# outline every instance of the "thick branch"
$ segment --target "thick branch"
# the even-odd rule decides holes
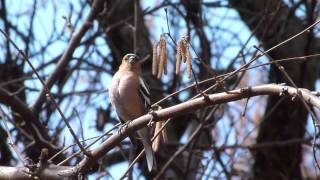
[[[43,179],[50,180],[67,179],[65,180],[73,179],[77,179],[75,168],[71,167],[63,166],[58,166],[52,165],[48,167],[47,167],[37,174],[36,175],[32,175],[32,173],[30,173],[29,169],[25,167],[10,167],[0,166],[0,179],[20,180],[33,179]]]
[[[11,93],[5,89],[1,87],[0,88],[0,102],[11,107],[13,111],[20,114],[24,119],[33,120],[34,122],[38,122],[38,121],[31,110],[29,108],[21,99],[14,95],[11,95]]]
[[[170,118],[208,106],[225,103],[255,96],[268,95],[274,95],[294,97],[299,93],[304,100],[316,108],[320,109],[320,99],[314,95],[309,91],[305,89],[297,89],[292,87],[274,84],[267,84],[246,88],[226,92],[208,95],[208,98],[202,97],[187,101],[177,105],[166,108],[161,110],[155,111],[155,118],[152,114],[147,114],[132,121],[120,132],[113,135],[95,149],[92,150],[92,156],[84,159],[75,166],[58,166],[52,165],[45,168],[40,172],[35,175],[41,179],[59,179],[63,178],[70,179],[74,179],[80,175],[76,173],[87,174],[91,168],[97,161],[96,160],[102,157],[121,142],[124,139],[137,130],[146,126],[153,117],[154,122]],[[8,167],[0,166],[0,179],[6,179],[7,177],[11,177],[11,179],[33,179],[28,172],[28,169],[23,167]]]
[[[130,134],[134,132],[138,129],[146,126],[151,119],[158,121],[165,119],[171,118],[182,114],[188,112],[205,107],[211,105],[219,104],[239,100],[245,98],[262,95],[287,95],[292,97],[297,96],[297,89],[292,87],[273,84],[267,84],[248,88],[244,88],[236,90],[231,91],[227,93],[226,92],[208,95],[210,101],[206,100],[206,98],[202,97],[192,100],[167,108],[155,112],[157,116],[153,118],[151,114],[147,114],[141,117],[134,120],[125,127],[127,127],[123,132],[119,133],[113,135],[99,146],[96,149],[92,150],[92,158],[86,158],[78,164],[79,171],[83,173],[87,173],[91,166],[96,162],[92,159],[98,159],[102,157],[110,150],[117,145]],[[301,93],[301,97],[307,102],[316,107],[320,110],[320,99],[312,94],[307,90],[303,89],[299,90]]]

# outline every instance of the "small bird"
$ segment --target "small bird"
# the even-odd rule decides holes
[[[150,107],[150,93],[142,78],[140,77],[141,71],[141,66],[142,62],[139,57],[135,54],[126,54],[123,58],[120,66],[118,70],[113,77],[111,83],[109,87],[109,98],[111,103],[115,109],[118,116],[121,122],[124,123],[130,121],[143,115],[147,113]],[[137,133],[143,144],[145,151],[148,169],[150,172],[155,166],[155,160],[154,155],[151,144],[149,132],[147,128],[143,128],[139,130],[138,129]]]

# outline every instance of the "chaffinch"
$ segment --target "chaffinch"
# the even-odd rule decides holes
[[[142,62],[138,56],[134,54],[128,54],[123,57],[122,62],[118,70],[113,77],[111,83],[109,87],[109,97],[111,103],[115,109],[118,116],[121,122],[124,123],[137,118],[147,113],[150,107],[150,93],[142,78],[140,77],[141,71],[141,66]],[[155,160],[154,155],[151,144],[150,138],[150,134],[147,128],[143,128],[139,130],[138,129],[137,133],[143,144],[145,151],[148,169],[150,172],[155,166]]]

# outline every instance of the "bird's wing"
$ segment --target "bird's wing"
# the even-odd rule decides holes
[[[143,101],[146,108],[146,109],[150,109],[151,105],[150,100],[150,92],[148,87],[144,81],[140,76],[139,78],[140,84],[139,93]]]

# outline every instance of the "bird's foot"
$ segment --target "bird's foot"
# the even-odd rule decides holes
[[[153,127],[153,126],[155,122],[154,123],[154,118],[158,117],[157,116],[157,113],[152,109],[151,109],[148,114],[150,114],[152,117],[148,123],[147,126],[149,127]]]
[[[127,128],[128,128],[130,121],[129,121],[125,123],[120,125],[119,131],[118,131],[121,135],[122,133],[122,131],[126,129]]]

